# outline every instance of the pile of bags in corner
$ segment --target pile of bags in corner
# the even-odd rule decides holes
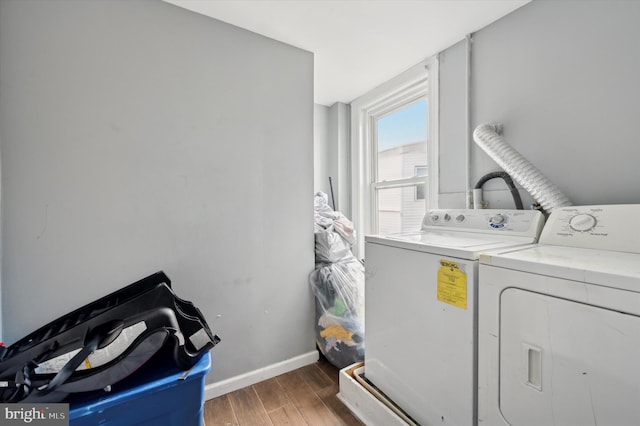
[[[315,296],[316,314],[316,342],[323,355],[336,367],[341,368],[364,360],[364,265],[352,254],[351,247],[355,241],[355,234],[352,223],[342,213],[334,211],[328,204],[328,198],[325,193],[317,192],[314,199],[315,239],[315,269],[310,276],[310,283]]]

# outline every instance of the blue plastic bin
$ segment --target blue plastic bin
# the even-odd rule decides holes
[[[175,368],[163,368],[161,364],[154,364],[144,367],[146,372],[139,371],[124,381],[114,384],[112,392],[98,398],[70,402],[70,426],[118,425],[123,426],[143,425],[164,426],[199,426],[203,424],[204,402],[204,387],[205,377],[211,368],[211,355],[207,352],[184,378],[186,371]]]

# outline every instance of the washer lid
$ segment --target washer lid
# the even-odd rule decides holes
[[[603,250],[547,245],[531,245],[523,247],[482,254],[479,261],[483,264],[541,275],[559,278],[640,292],[640,254]]]
[[[515,247],[531,243],[531,238],[500,235],[493,235],[458,232],[435,232],[423,232],[403,233],[384,235],[373,235],[364,237],[366,242],[419,251],[471,260],[477,260],[482,252]]]

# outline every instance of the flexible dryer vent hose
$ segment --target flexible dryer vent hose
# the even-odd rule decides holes
[[[549,213],[555,208],[572,205],[567,196],[535,167],[518,152],[507,143],[501,135],[501,124],[482,124],[475,128],[473,135],[474,140],[486,153],[533,197],[542,207],[545,212]]]

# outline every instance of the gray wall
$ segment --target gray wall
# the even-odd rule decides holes
[[[329,108],[323,105],[315,104],[314,107],[314,194],[320,191],[329,194],[329,185],[328,181],[329,173],[329,141],[328,137],[329,123]]]
[[[349,166],[350,162],[349,151],[349,144],[350,106],[344,103],[336,102],[330,107],[315,104],[314,116],[315,120],[314,125],[315,130],[314,135],[314,192],[321,191],[327,194],[329,199],[329,205],[349,217],[351,213],[349,200],[350,188],[350,177]],[[331,186],[328,179],[331,178]]]
[[[350,168],[350,106],[343,103],[337,102],[330,107],[329,114],[329,154],[328,158],[329,170],[329,174],[332,178],[333,192],[336,209],[344,214],[351,219],[350,196],[350,187],[351,183]]]
[[[467,43],[463,41],[442,52],[439,56],[439,133],[439,144],[438,148],[439,164],[439,180],[438,203],[441,208],[455,207],[459,208],[465,205],[464,191],[467,179],[466,167],[467,137],[466,107],[467,91],[466,83]]]
[[[506,140],[567,194],[574,204],[640,203],[640,146],[637,142],[640,92],[640,50],[637,43],[640,38],[640,1],[545,1],[535,0],[473,35],[471,112],[472,128],[483,122],[502,122]],[[465,153],[466,134],[460,134],[465,122],[464,94],[466,50],[463,42],[441,52],[440,117],[441,191],[459,207],[463,206],[465,181],[459,161]],[[486,173],[500,168],[474,144],[471,154],[471,174],[473,182]],[[513,206],[510,197],[503,197],[503,202],[493,203],[495,207]]]
[[[2,156],[2,309],[5,340],[9,343],[60,315],[156,271],[165,270],[180,297],[195,302],[223,341],[213,352],[214,366],[209,382],[242,374],[314,350],[313,306],[307,278],[313,267],[313,59],[312,54],[158,1],[27,1],[1,0],[0,5],[0,133]]]

